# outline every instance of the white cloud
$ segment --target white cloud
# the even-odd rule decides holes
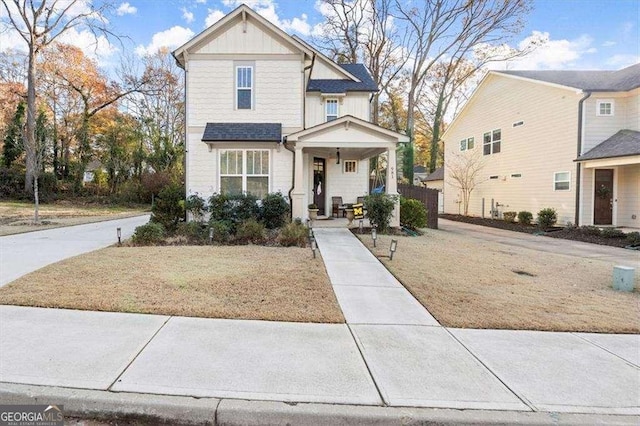
[[[132,6],[127,2],[125,2],[121,4],[120,5],[116,11],[116,12],[118,16],[122,16],[128,14],[136,14],[137,10],[137,8],[133,6]]]
[[[604,47],[611,47],[616,45],[618,43],[614,41],[604,41],[601,46]]]
[[[183,7],[182,9],[181,9],[183,13],[182,15],[183,19],[185,19],[186,22],[189,23],[193,22],[194,18],[194,14]]]
[[[521,50],[525,47],[534,39],[543,39],[544,43],[526,56],[503,62],[499,62],[491,64],[490,69],[505,69],[536,70],[553,69],[555,70],[579,68],[581,63],[585,60],[585,56],[597,53],[597,49],[592,46],[593,42],[593,38],[588,35],[582,35],[576,39],[570,40],[565,39],[555,40],[551,39],[548,32],[533,31],[532,34],[520,42],[518,46]]]
[[[245,4],[262,16],[283,30],[289,32],[296,32],[302,35],[309,35],[312,30],[311,26],[308,22],[308,16],[304,13],[299,17],[295,17],[291,19],[281,19],[278,14],[274,0],[222,0],[223,5],[230,8],[234,8],[242,4]]]
[[[196,0],[196,3],[201,4],[206,4],[207,2],[207,0]]]
[[[208,13],[209,12],[205,20],[205,27],[208,27],[214,24],[225,16],[225,13],[219,10],[208,9]]]
[[[163,47],[171,48],[176,48],[184,44],[192,38],[193,38],[195,34],[191,29],[178,26],[176,26],[164,31],[156,33],[152,36],[152,40],[150,44],[146,46],[140,45],[134,51],[140,56],[153,54],[160,50]]]
[[[606,60],[607,68],[614,69],[621,69],[640,62],[640,55],[626,54],[616,54]]]

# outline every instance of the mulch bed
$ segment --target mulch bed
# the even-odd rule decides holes
[[[556,238],[585,242],[595,244],[624,248],[630,244],[626,237],[607,237],[600,235],[593,235],[586,233],[579,228],[568,228],[556,227],[544,231],[533,225],[522,225],[518,223],[508,222],[501,220],[450,214],[442,214],[438,216],[444,219],[484,226],[531,234],[538,234]]]

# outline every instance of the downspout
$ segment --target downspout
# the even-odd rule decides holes
[[[577,157],[581,155],[582,148],[583,130],[583,117],[584,101],[590,97],[592,93],[587,91],[584,97],[580,99],[578,107],[578,125],[577,148]],[[577,161],[576,166],[576,183],[575,206],[575,225],[578,226],[579,224],[580,212],[580,202],[581,180],[581,163]]]
[[[288,195],[290,203],[290,220],[293,220],[292,201],[292,193],[295,187],[295,168],[296,164],[295,149],[291,148],[287,143],[287,137],[282,135],[282,143],[286,150],[291,152],[293,156],[292,173],[292,185],[289,191],[288,190]]]
[[[316,54],[313,53],[310,65],[303,68],[303,86],[304,85],[302,93],[303,101],[303,109],[302,114],[303,114],[302,118],[303,130],[306,129],[306,95],[307,83],[304,79],[306,78],[306,71],[311,70],[309,73],[309,80],[311,75],[313,67],[315,63]]]

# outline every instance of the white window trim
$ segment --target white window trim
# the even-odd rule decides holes
[[[460,151],[464,151],[474,149],[475,147],[475,139],[472,135],[472,137],[463,138],[459,143],[460,144],[459,149]],[[474,141],[474,146],[470,148],[469,147],[469,141],[472,140]]]
[[[596,116],[609,117],[611,117],[615,115],[615,104],[613,99],[598,99],[596,103]],[[601,114],[600,109],[601,104],[605,104],[608,103],[611,105],[611,113],[609,114]]]
[[[482,138],[483,155],[493,155],[502,152],[502,132],[501,128],[497,128],[489,131],[488,132],[484,132]],[[493,151],[493,144],[499,141],[500,143],[500,151],[496,153],[494,152]],[[496,131],[500,131],[501,137],[499,140],[493,140],[493,133]],[[491,137],[491,139],[489,143],[485,143],[484,138],[485,134],[486,134],[489,133]],[[485,145],[489,145],[491,149],[489,154],[484,154],[484,149]]]
[[[343,173],[353,174],[357,174],[358,172],[358,161],[356,160],[343,160],[344,165],[343,166]],[[351,163],[354,164],[354,171],[347,171],[347,163]]]
[[[338,99],[339,98],[332,97],[330,98],[326,98],[325,101],[325,122],[329,121],[328,116],[329,118],[328,108],[329,104],[335,102],[336,107],[336,111],[335,118],[334,120],[339,118],[340,116],[340,103]],[[333,116],[333,114],[330,115]]]
[[[571,172],[569,171],[561,171],[559,172],[554,172],[553,179],[553,190],[556,191],[570,191],[571,189]],[[557,189],[556,186],[557,183],[564,183],[562,182],[567,182],[570,186],[566,189]],[[563,174],[565,173],[568,175],[568,179],[564,180],[558,180],[557,177],[559,174]]]
[[[249,111],[254,109],[254,102],[255,104],[254,94],[255,86],[254,88],[255,72],[255,67],[252,65],[235,65],[235,73],[234,80],[235,78],[234,105],[234,110],[247,110]],[[238,70],[242,68],[251,68],[250,88],[243,87],[241,89],[238,85]],[[251,100],[251,108],[246,109],[238,107],[238,90],[242,89],[246,90],[249,89],[251,94],[250,98]]]
[[[245,149],[226,148],[218,150],[218,160],[217,183],[218,192],[222,193],[221,182],[222,177],[242,177],[242,193],[247,194],[247,177],[267,177],[268,179],[267,193],[272,193],[272,177],[271,172],[273,169],[272,161],[273,155],[270,149],[253,149],[249,148]],[[269,158],[269,173],[265,174],[255,174],[247,175],[247,151],[259,151],[268,152]],[[238,174],[223,174],[221,164],[222,153],[231,151],[238,151],[242,152],[242,173]]]
[[[465,138],[461,140],[460,139],[459,146],[459,150],[462,152],[467,150],[467,139]]]

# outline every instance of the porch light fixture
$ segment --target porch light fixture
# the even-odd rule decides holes
[[[337,155],[336,153],[337,159],[336,164],[340,164],[340,148],[337,148]]]
[[[390,249],[390,253],[389,257],[391,261],[393,258],[393,256],[397,249],[397,240],[393,239],[391,240]]]
[[[214,230],[213,228],[209,228],[209,240],[210,244],[212,244],[214,235]]]
[[[314,260],[316,257],[317,244],[315,239],[311,239],[311,247],[313,255]]]
[[[372,227],[371,232],[372,240],[373,238],[373,244],[375,248],[376,246],[377,235],[377,231],[376,227]]]
[[[117,233],[118,245],[121,246],[121,228],[119,227],[117,227]]]

